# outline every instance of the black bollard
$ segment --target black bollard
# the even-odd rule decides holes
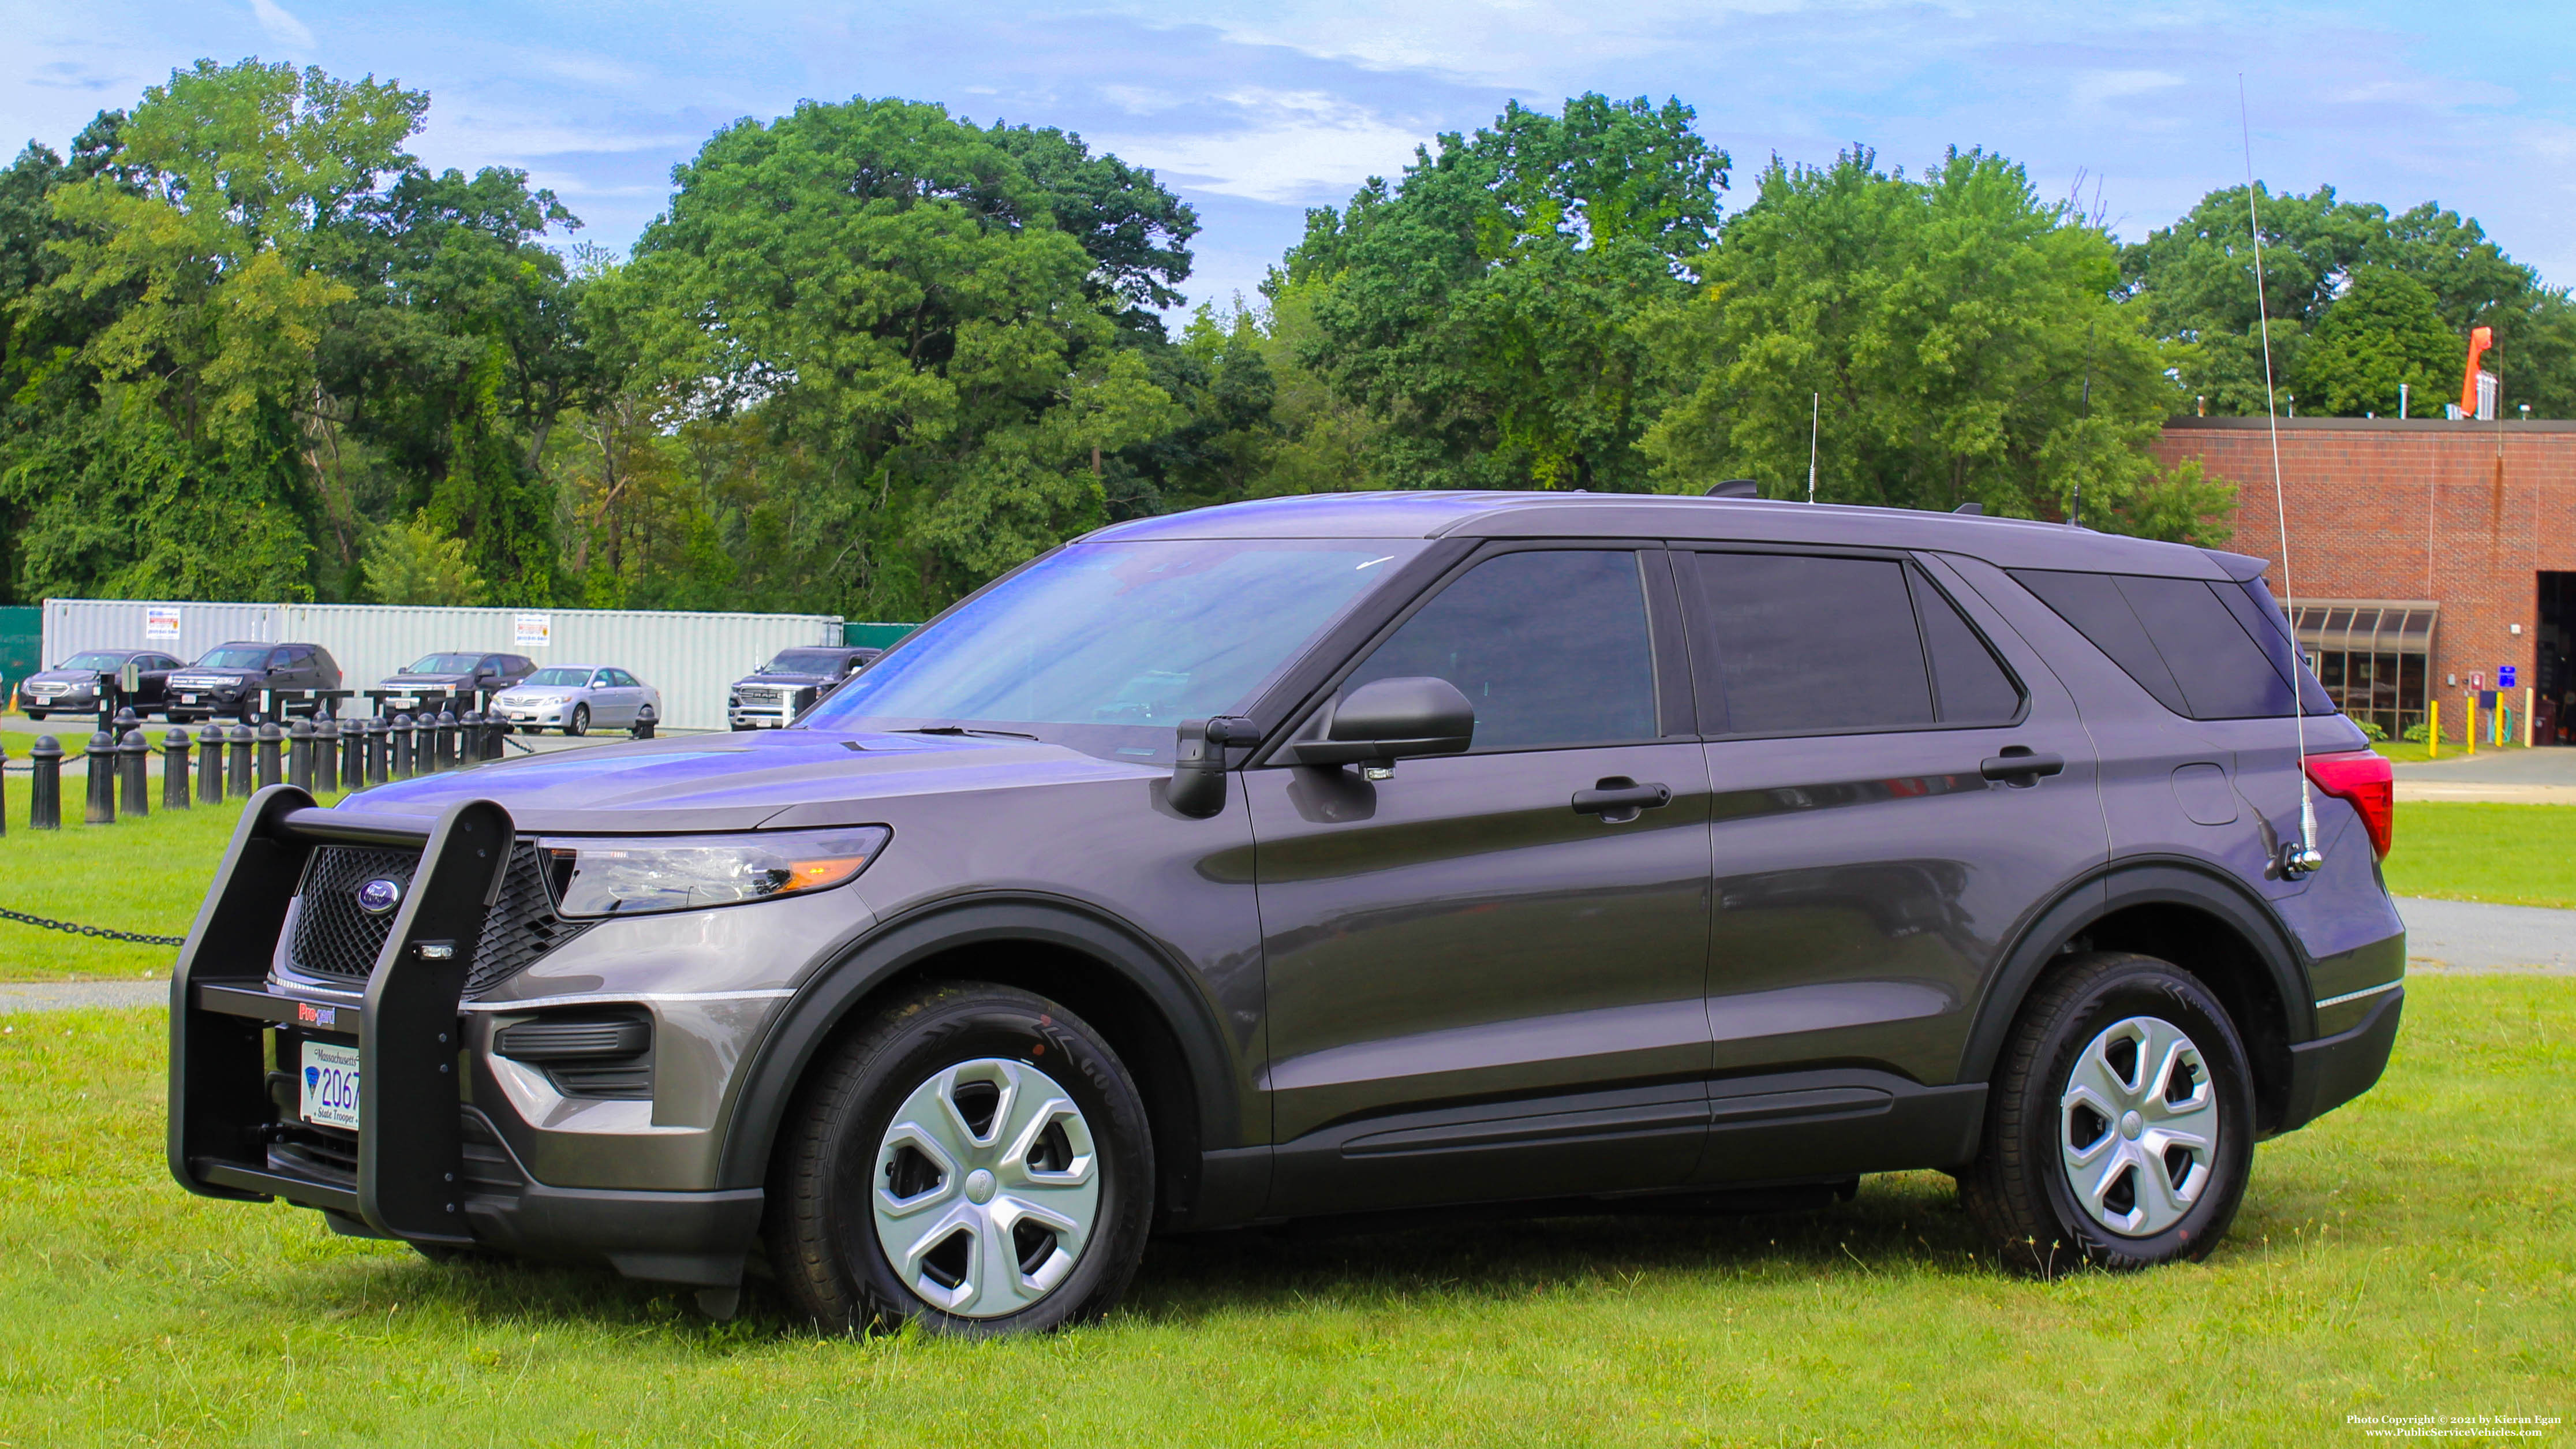
[[[325,714],[315,722],[313,730],[313,776],[320,791],[329,792],[337,787],[339,779],[338,754],[339,729],[335,718]]]
[[[353,791],[365,788],[368,782],[367,762],[369,720],[360,719],[349,722],[344,728],[342,751],[342,785],[345,790]]]
[[[282,755],[285,733],[273,720],[261,724],[255,732],[258,787],[264,788],[281,783],[283,779]]]
[[[229,758],[227,786],[230,794],[246,798],[252,791],[252,760],[254,732],[248,725],[237,724],[228,732]]]
[[[396,780],[411,779],[414,773],[415,722],[409,713],[397,713],[391,724],[391,758],[389,764],[391,777]]]
[[[126,815],[133,817],[147,816],[149,812],[148,771],[149,745],[140,729],[126,731],[118,744],[118,769],[122,793],[121,808]]]
[[[115,784],[115,741],[105,730],[92,734],[86,752],[86,790],[84,824],[114,824],[116,817]]]
[[[201,803],[220,804],[227,798],[224,783],[225,730],[210,721],[196,737],[199,755],[198,798]]]
[[[293,722],[288,728],[287,755],[287,780],[308,793],[312,790],[313,772],[313,727],[309,721],[300,719]]]
[[[389,722],[380,716],[367,721],[366,762],[366,778],[371,785],[385,784],[390,778],[389,758],[390,738]]]
[[[184,729],[174,728],[167,732],[162,745],[164,757],[163,808],[167,810],[187,809],[190,804],[189,736]]]
[[[512,729],[505,719],[496,713],[487,714],[484,744],[484,758],[488,761],[496,761],[506,758],[505,742]]]
[[[466,768],[481,763],[482,716],[479,711],[470,709],[458,716],[456,735],[457,768]]]
[[[458,747],[459,716],[450,709],[442,708],[436,723],[438,768],[442,770],[454,770],[461,762],[462,751]]]
[[[40,736],[31,750],[32,773],[30,827],[39,830],[60,829],[60,764],[64,752],[57,738],[51,735]]]

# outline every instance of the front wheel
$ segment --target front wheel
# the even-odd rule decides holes
[[[1045,998],[993,984],[963,983],[930,987],[861,1028],[820,1065],[783,1130],[769,1198],[772,1218],[765,1233],[778,1282],[799,1310],[832,1333],[913,1320],[932,1332],[969,1336],[1041,1331],[1102,1317],[1117,1302],[1141,1259],[1152,1209],[1153,1149],[1141,1096],[1113,1050],[1079,1019]]]
[[[1964,1203],[2010,1264],[2046,1275],[2085,1265],[2130,1269],[2206,1257],[2231,1223],[2247,1186],[2254,1134],[2252,1085],[2242,1042],[2223,1006],[2197,977],[2156,957],[2098,952],[2072,959],[2033,994],[2009,1036],[1990,1095],[1982,1153],[1960,1179]]]
[[[578,737],[586,734],[590,721],[590,710],[586,704],[577,704],[563,724],[562,733],[567,737]]]

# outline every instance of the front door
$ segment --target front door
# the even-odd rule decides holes
[[[1665,555],[1635,548],[1519,548],[1472,562],[1382,640],[1338,688],[1394,677],[1436,675],[1454,682],[1478,709],[1470,753],[1402,761],[1388,779],[1367,781],[1358,768],[1268,767],[1244,774],[1256,840],[1269,1003],[1270,1089],[1278,1154],[1272,1212],[1621,1191],[1681,1182],[1693,1168],[1704,1134],[1707,793],[1704,761],[1688,713]]]
[[[1884,555],[1710,549],[1675,556],[1692,630],[1713,795],[1714,910],[1709,993],[1718,1124],[1701,1177],[1711,1182],[1788,1175],[1793,1169],[1768,1137],[1730,1138],[1726,1100],[1730,1077],[1751,1091],[1780,1086],[1782,1072],[1835,1072],[1836,1111],[1907,1110],[1909,1089],[1952,1082],[1985,981],[2028,914],[2107,855],[2093,748],[2067,692],[2001,618],[1934,562]],[[1833,1124],[1798,1134],[1827,1158]],[[1927,1161],[1886,1165],[1940,1165],[1941,1144],[1917,1141]],[[1889,1124],[1854,1122],[1849,1130],[1884,1134]],[[1894,1096],[1858,1086],[1876,1073]]]

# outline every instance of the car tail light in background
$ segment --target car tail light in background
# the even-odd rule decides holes
[[[2352,804],[2360,814],[2378,858],[2385,859],[2393,844],[2393,772],[2389,761],[2373,751],[2364,751],[2307,756],[2305,773],[2318,789]]]

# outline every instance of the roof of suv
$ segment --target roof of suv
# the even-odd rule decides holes
[[[1303,495],[1231,504],[1117,524],[1088,536],[1096,540],[1286,538],[1582,537],[1797,543],[1907,548],[1968,555],[2003,566],[2152,574],[2209,579],[2249,579],[2262,575],[2266,562],[2252,557],[2098,532],[2058,523],[1904,509],[1668,495],[1488,492],[1394,491]]]

